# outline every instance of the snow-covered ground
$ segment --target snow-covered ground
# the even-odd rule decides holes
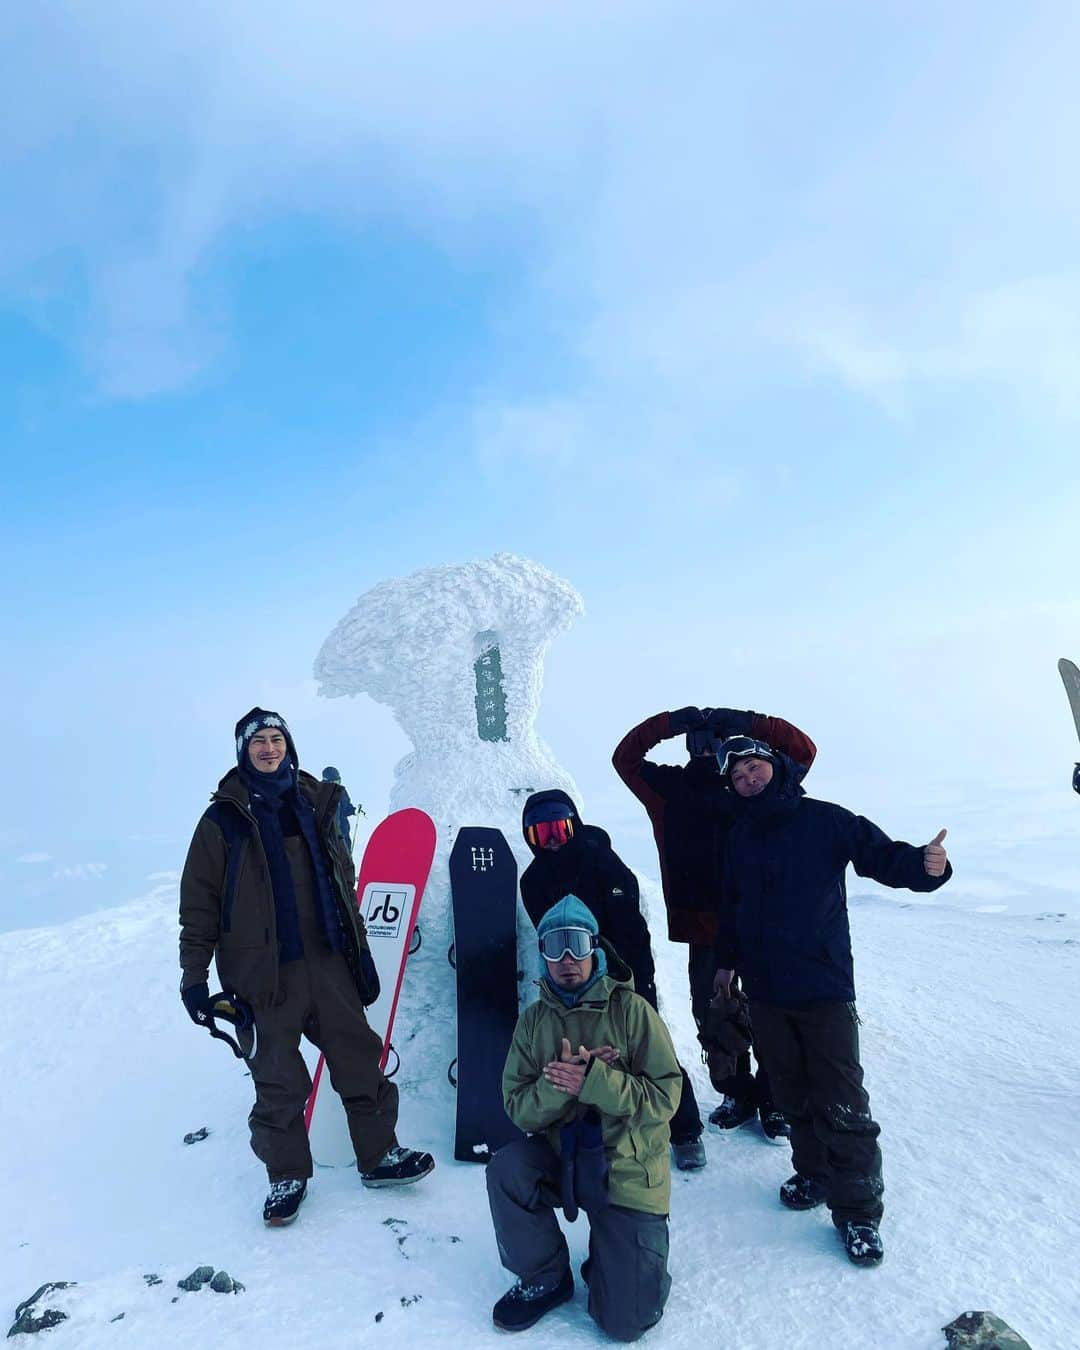
[[[245,1138],[250,1086],[238,1061],[188,1022],[177,997],[175,883],[165,882],[139,901],[60,926],[0,935],[5,1212],[0,1265],[0,1313],[13,1317],[15,1305],[48,1279],[79,1282],[47,1300],[71,1319],[43,1335],[56,1347],[198,1347],[226,1344],[274,1348],[505,1344],[490,1322],[490,1306],[510,1281],[496,1259],[480,1168],[452,1161],[453,1101],[444,1071],[451,1012],[423,996],[432,962],[445,961],[436,933],[412,966],[396,1041],[401,1051],[402,1140],[434,1151],[439,1165],[430,1180],[405,1192],[365,1192],[351,1170],[320,1170],[296,1225],[268,1232],[259,1217],[265,1182]],[[851,1268],[822,1212],[795,1215],[780,1208],[775,1191],[790,1170],[788,1150],[747,1127],[729,1137],[706,1134],[709,1165],[703,1174],[676,1177],[672,1206],[672,1295],[663,1321],[647,1340],[656,1347],[941,1349],[940,1326],[968,1308],[994,1309],[1041,1350],[1073,1350],[1080,1321],[1076,1203],[1080,1182],[1075,1126],[1080,1105],[1080,925],[1072,915],[1002,915],[907,903],[898,898],[853,897],[852,917],[868,1086],[881,1126],[887,1185],[886,1262],[878,1271]],[[657,940],[661,992],[680,1053],[695,1065],[680,948]],[[533,1344],[597,1345],[580,1294],[527,1336]],[[226,1269],[247,1287],[242,1294],[180,1293],[175,1283],[200,1263]],[[575,1260],[584,1254],[585,1220],[569,1227]],[[663,932],[656,890],[646,884],[654,934]],[[703,1106],[715,1100],[701,1069],[694,1074]],[[205,1124],[207,1141],[185,1147],[182,1136]]]

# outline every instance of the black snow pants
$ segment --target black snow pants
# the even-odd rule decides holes
[[[582,1272],[588,1286],[588,1312],[600,1328],[613,1338],[627,1342],[636,1340],[660,1320],[672,1284],[667,1268],[669,1242],[667,1217],[610,1204],[589,1213],[589,1251]],[[561,1204],[559,1159],[544,1137],[532,1135],[498,1149],[487,1166],[487,1190],[502,1265],[525,1283],[557,1283],[569,1268],[569,1249],[553,1210]]]
[[[678,1106],[670,1121],[670,1135],[672,1145],[679,1145],[697,1140],[703,1132],[703,1124],[691,1080],[685,1068],[680,1064],[682,1079],[682,1090]],[[650,997],[643,995],[655,1011],[659,1011],[655,994]]]
[[[769,1072],[777,1104],[791,1125],[792,1157],[796,1172],[822,1182],[834,1223],[841,1227],[847,1220],[880,1220],[883,1212],[882,1160],[877,1141],[881,1129],[871,1116],[859,1055],[858,1020],[854,1004],[832,1001],[793,1007],[752,1001],[750,1009],[757,1050]]]

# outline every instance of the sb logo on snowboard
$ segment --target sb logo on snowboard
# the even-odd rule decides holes
[[[410,912],[413,888],[372,883],[365,888],[362,907],[365,926],[369,937],[386,938],[396,938],[400,930],[403,916]]]

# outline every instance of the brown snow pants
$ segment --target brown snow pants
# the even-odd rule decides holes
[[[281,965],[278,1004],[256,1012],[257,1051],[249,1065],[257,1096],[249,1117],[252,1150],[266,1166],[270,1179],[311,1177],[313,1169],[303,1112],[312,1081],[299,1047],[303,1035],[323,1051],[333,1088],[343,1100],[359,1170],[370,1170],[394,1144],[398,1105],[398,1090],[379,1070],[382,1042],[367,1024],[360,997],[343,955],[318,947],[309,937],[305,958]]]
[[[832,1001],[794,1007],[751,1001],[750,1009],[756,1051],[768,1074],[776,1103],[791,1125],[792,1160],[797,1172],[820,1182],[824,1187],[833,1222],[839,1227],[849,1220],[880,1220],[883,1212],[882,1160],[877,1141],[881,1127],[872,1119],[859,1058],[858,1020],[854,1004]]]

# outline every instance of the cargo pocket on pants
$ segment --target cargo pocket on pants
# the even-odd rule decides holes
[[[665,1220],[640,1228],[637,1234],[637,1265],[636,1298],[638,1326],[644,1331],[660,1320],[671,1286],[671,1280],[667,1270],[669,1243],[667,1225]]]

